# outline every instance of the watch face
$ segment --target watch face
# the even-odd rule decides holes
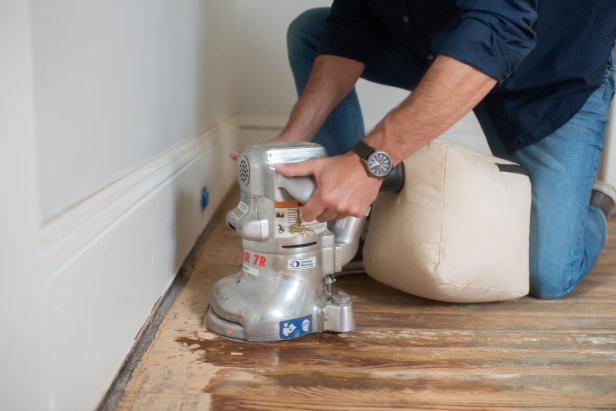
[[[372,154],[371,154],[367,161],[367,166],[370,173],[376,177],[384,177],[388,175],[392,168],[392,161],[388,154],[384,152],[380,151],[376,151]]]

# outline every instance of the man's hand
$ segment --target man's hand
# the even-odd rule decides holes
[[[276,167],[277,172],[287,177],[314,175],[317,187],[314,192],[302,210],[302,215],[307,222],[315,220],[322,222],[343,218],[349,216],[362,217],[376,198],[382,181],[376,178],[368,176],[360,158],[354,152],[339,156],[313,159],[304,162],[281,165]]]

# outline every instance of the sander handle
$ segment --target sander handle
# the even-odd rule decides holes
[[[280,174],[277,174],[277,187],[283,188],[294,198],[302,203],[306,203],[316,188],[316,184],[314,178],[310,176],[286,177]]]
[[[370,209],[368,209],[365,215],[359,218],[349,216],[340,220],[334,220],[329,222],[327,226],[334,236],[335,245],[334,254],[334,272],[340,272],[343,266],[349,262],[355,255],[357,251],[359,243],[359,239],[366,217]],[[276,187],[283,188],[295,199],[303,203],[307,202],[310,197],[316,188],[316,184],[314,178],[310,176],[286,177],[280,174],[276,174]],[[390,186],[398,188],[401,184],[399,179],[396,184]]]
[[[278,173],[276,174],[277,182],[277,187],[283,188],[294,198],[302,203],[306,203],[316,188],[316,184],[314,178],[311,176],[286,177]],[[404,163],[401,161],[383,181],[380,191],[392,191],[396,193],[400,192],[404,186],[405,182],[405,170]]]

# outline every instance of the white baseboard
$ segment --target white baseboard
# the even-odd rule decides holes
[[[66,410],[93,409],[105,393],[134,342],[136,336],[159,298],[167,289],[199,236],[235,180],[235,166],[228,158],[228,152],[258,138],[250,133],[241,133],[237,119],[230,120],[164,153],[47,222],[42,229],[42,250],[45,270],[41,298],[43,307],[41,333],[44,379],[47,383],[49,409]],[[211,204],[202,212],[200,204],[202,187],[208,187]]]

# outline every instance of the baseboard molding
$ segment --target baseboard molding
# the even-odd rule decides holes
[[[165,152],[45,223],[41,232],[41,248],[45,270],[42,281],[41,302],[43,306],[41,332],[44,380],[48,382],[49,409],[93,409],[106,392],[157,301],[170,285],[203,230],[235,181],[235,166],[228,158],[228,152],[260,139],[259,133],[242,132],[237,118],[232,118],[198,136]],[[202,186],[208,188],[210,203],[202,212],[200,202]]]
[[[80,255],[82,250],[110,230],[133,208],[154,195],[160,187],[170,183],[175,178],[180,177],[184,170],[189,168],[209,151],[220,149],[228,148],[237,145],[238,127],[236,120],[232,119],[216,126],[197,137],[191,139],[157,156],[116,181],[70,207],[60,214],[43,223],[41,241],[45,271],[44,283],[48,283],[61,274],[64,268]]]

